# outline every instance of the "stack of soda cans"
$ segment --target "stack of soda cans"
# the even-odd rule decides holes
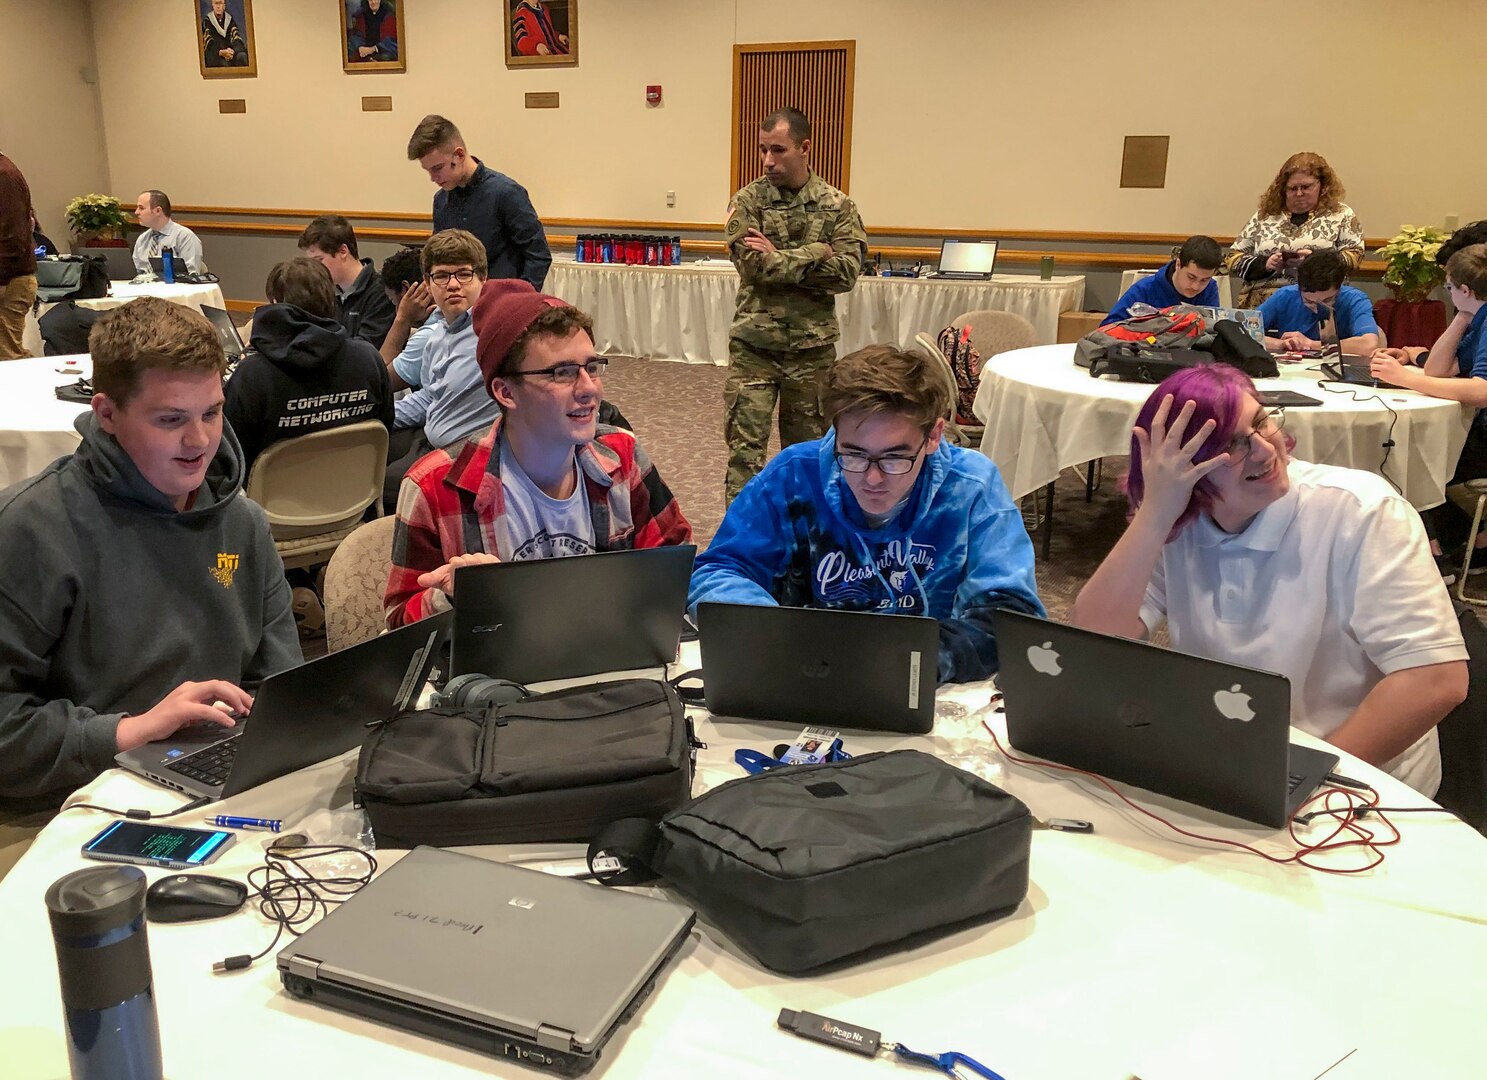
[[[680,265],[682,258],[681,236],[655,236],[639,234],[581,234],[576,237],[575,255],[576,261],[583,262],[657,266],[666,265]]]

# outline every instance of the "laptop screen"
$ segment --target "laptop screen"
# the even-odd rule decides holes
[[[214,326],[229,359],[239,358],[244,350],[243,344],[229,313],[225,310],[207,305],[202,305],[202,312]]]
[[[993,240],[975,241],[967,240],[945,239],[942,243],[938,270],[942,273],[965,273],[990,275],[994,269],[998,242]]]

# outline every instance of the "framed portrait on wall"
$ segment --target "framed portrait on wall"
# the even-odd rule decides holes
[[[506,63],[508,67],[576,65],[578,59],[577,0],[504,0],[506,20]]]
[[[343,70],[348,73],[370,72],[399,73],[406,71],[406,58],[401,11],[406,0],[336,0],[341,8],[341,43]]]
[[[252,0],[194,0],[196,10],[200,72],[204,78],[256,77],[257,56],[253,32]]]

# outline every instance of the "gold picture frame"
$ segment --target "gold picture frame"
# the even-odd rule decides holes
[[[504,0],[505,61],[508,67],[576,66],[578,62],[578,0]]]
[[[335,0],[340,8],[341,44],[341,58],[344,73],[406,73],[406,28],[401,15],[406,0]]]
[[[196,19],[197,52],[201,76],[208,79],[257,77],[257,57],[253,26],[252,0],[193,0]]]

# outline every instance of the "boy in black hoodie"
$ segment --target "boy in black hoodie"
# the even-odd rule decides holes
[[[214,328],[201,315],[163,300],[143,297],[102,317],[90,335],[96,394],[76,425],[83,441],[76,452],[0,494],[0,807],[55,806],[70,792],[112,767],[115,754],[169,736],[188,723],[233,724],[228,713],[251,709],[252,692],[265,677],[302,662],[283,569],[262,510],[240,495],[244,471],[238,444],[222,420],[224,353]]]
[[[256,310],[249,348],[226,385],[225,415],[242,447],[245,477],[264,448],[280,440],[367,420],[377,420],[390,429],[394,417],[393,398],[387,371],[377,350],[369,342],[351,337],[337,319],[335,295],[330,274],[319,262],[303,257],[279,263],[269,273],[264,290],[271,303]]]

